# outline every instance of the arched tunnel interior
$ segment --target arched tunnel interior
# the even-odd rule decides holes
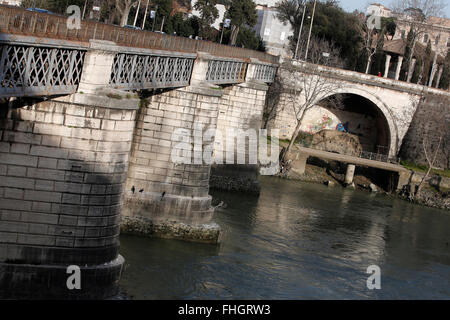
[[[322,130],[334,130],[348,133],[358,137],[359,142],[363,151],[384,154],[389,154],[390,138],[390,134],[389,125],[384,115],[377,105],[366,98],[356,94],[335,94],[321,101],[306,113],[303,129],[308,132],[314,134]]]

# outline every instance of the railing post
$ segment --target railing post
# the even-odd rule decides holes
[[[95,94],[98,89],[109,87],[110,85],[111,74],[115,56],[117,52],[117,46],[113,42],[101,40],[90,40],[90,47],[85,56],[82,75],[81,76],[81,80],[78,88],[78,92],[90,93]]]

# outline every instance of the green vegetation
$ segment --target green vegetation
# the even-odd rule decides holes
[[[150,104],[150,100],[147,98],[141,98],[139,104],[139,108],[143,108],[148,106]]]
[[[409,161],[403,160],[400,163],[401,165],[410,170],[417,172],[424,173],[428,170],[428,166],[424,165],[417,164]],[[441,170],[439,169],[432,169],[431,172],[433,174],[440,175],[438,176],[450,178],[450,169]]]
[[[115,99],[121,100],[122,98],[122,96],[118,94],[108,93],[105,95],[110,98]]]

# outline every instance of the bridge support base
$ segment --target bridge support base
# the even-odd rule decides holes
[[[76,94],[23,106],[13,106],[0,121],[0,294],[1,298],[34,298],[103,299],[117,294],[120,275],[124,259],[119,256],[119,237],[123,190],[128,167],[128,160],[136,112],[140,100],[127,98],[123,95],[115,99],[99,92],[95,95],[85,94]],[[77,271],[67,273],[69,265],[78,267],[81,289],[72,289],[66,284],[70,277],[77,276]]]
[[[103,263],[98,265],[84,266],[79,266],[80,270],[80,288],[69,289],[67,285],[68,278],[72,275],[66,271],[70,264],[64,265],[42,265],[26,264],[0,263],[0,299],[25,299],[29,300],[38,299],[105,299],[112,298],[119,294],[119,282],[124,262],[124,258],[119,255],[116,259],[108,263]]]
[[[254,156],[254,160],[258,158],[258,154],[250,154],[250,152],[257,152],[258,137],[261,126],[266,93],[269,87],[266,84],[248,80],[247,82],[223,88],[224,92],[219,104],[219,111],[217,123],[217,128],[220,132],[223,140],[222,149],[216,149],[216,153],[221,151],[224,162],[231,155],[227,155],[225,151],[233,149],[236,154],[234,158],[234,164],[217,164],[212,166],[210,184],[211,188],[228,191],[236,191],[256,194],[260,194],[260,187],[258,179],[259,171],[259,165],[250,163],[249,159]],[[239,154],[246,162],[238,164]],[[254,143],[254,148],[249,147]],[[232,132],[233,136],[229,136]]]
[[[216,225],[211,225],[213,210],[211,203],[212,198],[208,194],[209,189],[210,165],[203,164],[203,160],[197,164],[194,155],[198,141],[195,137],[196,127],[203,126],[203,130],[216,127],[218,102],[222,94],[221,90],[208,88],[200,86],[157,92],[148,98],[148,104],[140,109],[135,131],[126,188],[125,201],[123,213],[122,232],[151,236],[214,243],[218,241],[220,228]],[[180,140],[173,134],[180,131],[187,142],[183,148],[179,147]],[[176,151],[187,151],[188,156],[182,162],[177,162],[175,158],[183,154]],[[203,146],[210,145],[213,141],[203,141]]]
[[[258,179],[259,171],[259,165],[241,165],[235,164],[233,165],[213,165],[211,169],[210,188],[220,190],[242,192],[253,194],[259,194],[261,189]]]
[[[350,185],[353,181],[354,177],[354,173],[356,168],[356,166],[352,164],[348,164],[345,176],[344,182],[346,185]]]

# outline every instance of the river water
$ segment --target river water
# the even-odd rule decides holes
[[[226,203],[226,207],[216,209],[214,220],[224,231],[220,246],[169,240],[153,239],[121,235],[121,254],[126,258],[126,268],[120,284],[129,297],[136,299],[450,299],[450,212],[416,205],[387,196],[293,181],[282,180],[272,177],[261,177],[262,192],[259,198],[241,194],[215,192],[212,196]],[[366,272],[369,265],[378,265],[381,271],[381,290],[369,290],[365,282],[369,276]]]

